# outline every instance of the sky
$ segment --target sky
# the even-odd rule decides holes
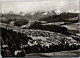
[[[54,10],[58,9],[62,11],[62,12],[72,9],[76,11],[79,10],[79,0],[25,0],[27,1],[23,0],[17,0],[11,1],[7,0],[9,1],[2,0],[5,2],[0,2],[0,10],[3,12],[8,12],[12,11],[17,12],[22,12],[20,11],[24,12],[28,12],[41,11],[47,11]]]

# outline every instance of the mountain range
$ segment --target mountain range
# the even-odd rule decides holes
[[[63,13],[61,10],[57,9],[56,10],[46,11],[38,11],[26,13],[21,11],[21,12],[18,13],[11,11],[7,14],[17,14],[24,15],[28,14],[32,15],[39,14],[44,15],[53,14],[51,13],[59,14]],[[79,13],[79,10],[75,11],[73,9],[70,9],[64,13]],[[2,13],[4,13],[3,10]]]

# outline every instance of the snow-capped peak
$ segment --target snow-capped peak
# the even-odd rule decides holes
[[[61,14],[62,12],[58,9],[54,11],[56,14]]]
[[[4,14],[4,11],[0,12]]]
[[[16,14],[12,11],[11,11],[7,14]]]
[[[76,12],[72,9],[67,11],[70,13],[74,13]]]
[[[29,14],[34,15],[35,15],[35,12],[32,12]]]
[[[76,11],[75,12],[75,13],[79,13],[79,10],[78,10]]]

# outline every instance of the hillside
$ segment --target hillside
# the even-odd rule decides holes
[[[2,56],[6,57],[13,56],[22,57],[26,55],[24,54],[35,53],[43,53],[58,52],[63,51],[78,50],[80,49],[80,36],[78,28],[79,29],[78,25],[79,27],[79,19],[78,15],[80,14],[76,13],[63,13],[58,10],[57,11],[61,13],[55,13],[54,11],[48,12],[42,12],[28,13],[24,14],[23,12],[19,14],[12,13],[4,14],[0,16],[0,21],[1,37],[1,52]],[[15,54],[16,52],[17,54],[17,55]],[[18,52],[20,53],[17,53]]]
[[[77,13],[62,13],[59,15],[54,15],[44,18],[38,20],[42,21],[53,22],[79,22],[78,18],[79,19],[78,16],[80,15]],[[73,19],[71,18],[75,18],[75,19]],[[76,18],[74,17],[78,17]]]

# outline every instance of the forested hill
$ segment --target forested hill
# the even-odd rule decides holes
[[[17,49],[18,46],[27,44],[28,40],[33,38],[29,37],[25,34],[15,31],[12,29],[11,29],[0,27],[1,31],[2,42],[1,40],[2,45],[10,45],[8,46],[13,47],[15,45]]]
[[[72,18],[79,17],[79,14],[77,13],[62,13],[59,15],[54,15],[44,18],[38,20],[50,22],[78,22],[79,20],[79,18],[73,20],[69,20]]]
[[[27,30],[26,28],[25,33],[26,34],[24,34],[20,32],[15,31],[12,29],[11,29],[0,27],[1,31],[1,44],[2,52],[1,50],[2,56],[9,56],[7,57],[12,56],[14,56],[14,52],[18,50],[25,50],[25,53],[39,53],[44,52],[42,53],[49,52],[55,52],[62,51],[65,50],[63,51],[68,50],[76,50],[80,49],[80,45],[79,38],[78,37],[73,35],[74,36],[66,36],[62,34],[58,33],[52,32],[41,30]],[[33,37],[28,37],[27,35],[31,36]],[[75,41],[75,45],[74,43]]]

